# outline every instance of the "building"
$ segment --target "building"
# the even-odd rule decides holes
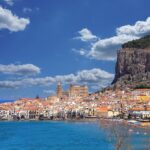
[[[77,96],[82,97],[87,97],[88,95],[88,87],[83,85],[81,86],[77,85],[79,86],[71,84],[70,83],[70,87],[65,91],[63,91],[61,83],[59,82],[57,86],[56,93],[57,93],[57,97],[59,97],[59,98],[64,96],[73,97],[79,97]]]
[[[130,117],[136,119],[150,119],[150,108],[148,107],[149,108],[139,107],[140,108],[136,107],[138,108],[135,107],[131,109],[130,108],[129,113]]]
[[[60,82],[57,84],[56,94],[57,92],[57,97],[60,98],[63,94],[62,86]]]
[[[132,92],[133,95],[136,96],[142,95],[145,96],[150,96],[150,89],[146,89],[142,88],[144,89],[140,88],[142,89],[136,89],[133,91]]]
[[[119,110],[115,109],[117,110],[110,108],[110,107],[106,105],[107,106],[98,106],[96,109],[96,113],[98,117],[103,118],[111,118],[119,116],[120,114]]]
[[[69,96],[72,97],[77,97],[78,96],[83,97],[87,97],[88,95],[88,87],[86,86],[76,86],[72,84],[71,83],[69,90]]]

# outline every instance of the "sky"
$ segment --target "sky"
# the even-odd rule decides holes
[[[94,92],[110,85],[114,77],[115,71],[116,56],[117,50],[121,48],[121,44],[144,36],[150,34],[150,0],[126,0],[122,1],[118,0],[60,0],[0,0],[0,99],[17,99],[23,97],[36,97],[37,94],[41,97],[46,97],[55,94],[56,86],[58,82],[61,82],[65,90],[71,83],[79,85],[88,85],[90,92]]]

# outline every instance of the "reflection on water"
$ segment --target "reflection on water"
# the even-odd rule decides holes
[[[101,129],[103,129],[106,134],[108,138],[107,138],[109,142],[113,143],[114,146],[116,150],[139,150],[150,150],[150,131],[147,129],[134,127],[132,126],[126,125],[119,121],[115,120],[116,121],[110,120],[100,120],[100,122],[99,124]]]

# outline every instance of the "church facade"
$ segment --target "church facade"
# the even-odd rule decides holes
[[[64,96],[71,97],[79,97],[77,96],[82,97],[87,97],[89,93],[88,91],[88,87],[84,85],[80,86],[81,85],[76,85],[70,84],[70,87],[65,91],[64,92],[61,84],[62,83],[58,83],[56,91],[58,99],[59,98],[60,98]]]

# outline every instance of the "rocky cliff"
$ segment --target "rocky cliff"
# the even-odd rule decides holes
[[[136,43],[136,47],[133,46],[135,45],[131,42],[126,43],[128,44],[124,44],[122,49],[118,51],[117,58],[116,68],[116,72],[115,77],[112,83],[116,88],[125,88],[127,87],[132,88],[141,87],[139,86],[146,87],[150,87],[150,49],[149,44],[150,46],[150,40],[148,41],[146,37],[146,39],[148,44],[145,46],[141,48],[141,42],[139,45],[139,41],[137,45],[137,41],[139,40],[133,42]],[[139,46],[139,47],[137,46],[138,44]],[[142,39],[143,41],[143,38]]]

